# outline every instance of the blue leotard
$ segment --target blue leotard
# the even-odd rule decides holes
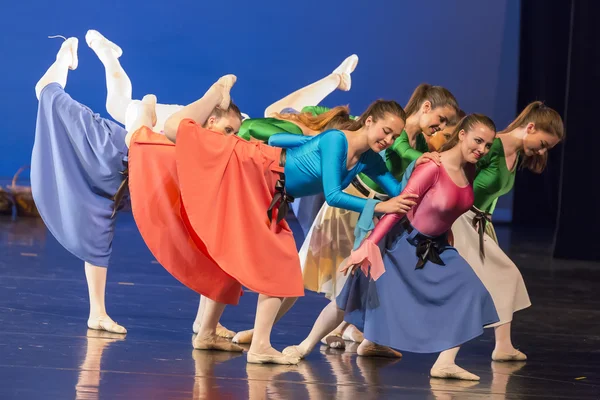
[[[269,138],[269,145],[287,148],[285,171],[286,179],[286,190],[292,197],[300,197],[312,195],[323,192],[327,202],[331,206],[350,210],[361,213],[367,203],[367,199],[349,195],[343,191],[357,174],[364,173],[380,185],[392,197],[399,195],[401,191],[401,185],[387,169],[383,160],[376,152],[369,150],[362,154],[355,166],[348,170],[347,165],[348,142],[345,134],[338,130],[330,130],[313,137],[285,133],[275,134]]]

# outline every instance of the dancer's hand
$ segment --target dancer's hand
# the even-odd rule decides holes
[[[353,275],[354,275],[356,270],[361,267],[357,264],[353,264],[351,265],[347,264],[342,267],[341,266],[340,272],[341,272],[345,275],[343,276],[347,276],[348,272],[350,272],[352,276]]]
[[[436,152],[427,152],[429,153],[425,153],[420,157],[418,158],[416,162],[415,167],[421,164],[425,163],[429,161],[432,161],[436,163],[436,165],[440,165],[441,163],[441,158],[440,153]]]
[[[407,213],[413,206],[417,204],[415,201],[411,200],[412,199],[416,200],[419,196],[417,194],[409,193],[401,194],[386,201],[380,202],[376,204],[375,208],[375,212],[387,214],[392,213]]]

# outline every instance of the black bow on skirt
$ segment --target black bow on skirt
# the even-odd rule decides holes
[[[269,222],[273,220],[273,211],[277,206],[277,215],[276,224],[280,223],[284,219],[288,212],[291,204],[294,200],[294,198],[286,193],[285,188],[285,174],[280,173],[280,179],[276,181],[275,189],[275,193],[268,209],[267,214],[269,218]]]
[[[422,269],[427,261],[433,262],[438,265],[445,266],[445,264],[440,257],[440,253],[443,252],[445,246],[437,239],[425,238],[420,240],[419,240],[416,246],[416,253],[418,260],[415,269]]]
[[[491,214],[482,211],[478,209],[473,207],[471,210],[475,212],[475,215],[472,222],[473,227],[478,231],[479,238],[480,256],[482,260],[485,258],[484,241],[484,236],[485,230],[487,223],[491,223]]]

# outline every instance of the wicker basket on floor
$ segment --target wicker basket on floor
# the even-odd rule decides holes
[[[24,170],[29,169],[29,166],[22,166],[15,174],[12,181],[12,185],[8,186],[7,188],[10,192],[17,210],[17,216],[22,217],[41,217],[33,200],[31,188],[30,186],[18,186],[17,181],[19,176]]]
[[[0,187],[0,215],[12,215],[13,213],[14,201],[11,194]]]

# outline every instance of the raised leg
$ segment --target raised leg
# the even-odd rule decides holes
[[[351,55],[342,62],[332,73],[325,77],[290,94],[267,107],[265,111],[265,118],[280,112],[286,108],[291,108],[300,111],[307,106],[313,106],[317,105],[325,98],[335,90],[338,89],[346,91],[350,90],[351,84],[351,73],[355,70],[359,58],[355,55]]]
[[[235,83],[237,78],[233,75],[225,75],[219,79],[216,83],[212,85],[202,98],[186,106],[169,117],[169,119],[165,122],[164,133],[172,142],[176,142],[177,131],[182,120],[187,118],[191,119],[200,125],[204,124],[216,106],[226,110],[230,103],[230,93],[231,88]]]
[[[56,56],[56,60],[37,83],[35,87],[36,96],[39,101],[42,90],[48,85],[52,83],[58,83],[64,89],[66,85],[68,73],[68,70],[75,70],[78,65],[78,59],[77,55],[78,45],[78,38],[71,37],[63,42]]]
[[[122,124],[126,124],[126,114],[127,108],[132,100],[132,86],[131,81],[118,60],[122,53],[121,48],[106,38],[96,30],[89,30],[86,35],[86,41],[88,45],[96,54],[104,66],[106,79],[107,93],[106,108],[111,117]]]

